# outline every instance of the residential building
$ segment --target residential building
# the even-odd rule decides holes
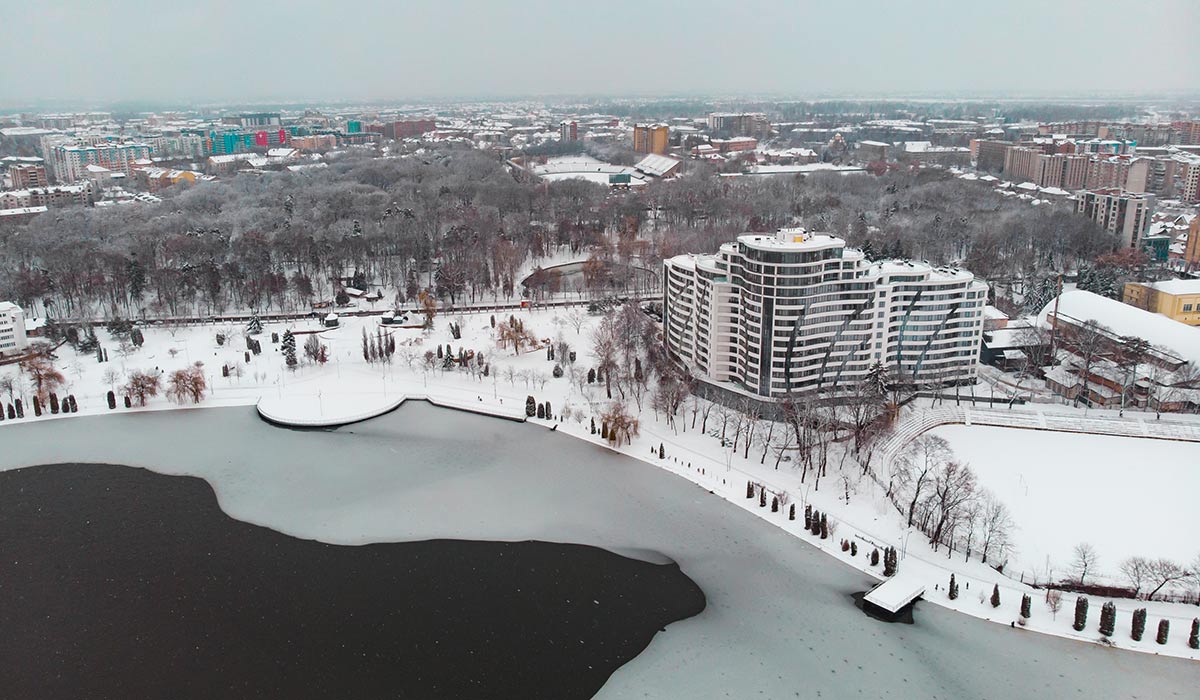
[[[102,142],[95,144],[71,144],[59,143],[52,146],[46,154],[50,167],[56,181],[61,184],[71,184],[87,178],[87,165],[95,165],[130,176],[137,160],[150,158],[151,150],[149,144],[128,142]]]
[[[669,146],[669,130],[667,125],[663,124],[646,125],[636,124],[633,128],[633,148],[635,152],[665,155]]]
[[[0,192],[0,209],[15,209],[60,206],[74,204],[88,205],[93,202],[95,190],[92,182],[86,181],[78,184]]]
[[[1140,248],[1143,236],[1147,233],[1154,212],[1156,199],[1153,194],[1133,193],[1114,188],[1079,192],[1075,211],[1090,218],[1106,231],[1118,237],[1120,244],[1127,248]]]
[[[394,123],[394,139],[400,139],[418,137],[437,129],[436,119],[431,118],[426,119],[406,120],[399,120]]]
[[[712,131],[723,135],[736,136],[751,136],[759,138],[769,136],[771,129],[770,123],[765,114],[761,113],[710,113],[707,118],[707,126]]]
[[[966,166],[970,164],[970,151],[967,147],[944,146],[937,146],[928,141],[906,141],[896,157],[898,161],[930,165],[955,166]]]
[[[1127,304],[1165,316],[1179,322],[1193,326],[1200,326],[1200,279],[1177,279],[1150,283],[1130,282],[1125,285],[1122,300]]]
[[[573,121],[561,121],[559,127],[560,141],[565,142],[579,141],[578,122]]]
[[[975,167],[979,170],[990,172],[999,172],[1003,170],[1005,163],[1005,155],[1008,149],[1014,145],[1010,142],[992,139],[973,139],[968,143],[972,159],[975,161]]]
[[[744,234],[712,255],[680,255],[664,261],[664,341],[669,354],[695,375],[720,389],[776,400],[797,392],[843,393],[868,376],[877,362],[897,381],[922,386],[969,382],[975,378],[987,287],[969,272],[906,261],[871,262],[839,238],[802,229],[784,229],[774,234]]]
[[[733,137],[726,139],[712,139],[710,143],[716,148],[719,153],[730,153],[752,151],[756,149],[758,144],[757,139],[750,137]]]
[[[34,165],[11,165],[8,169],[12,189],[24,189],[49,186],[46,169],[43,165]]]
[[[1191,271],[1200,270],[1200,215],[1191,220],[1187,236],[1187,241],[1183,257],[1185,269]]]
[[[0,356],[21,354],[28,346],[24,313],[20,306],[10,302],[0,302]]]

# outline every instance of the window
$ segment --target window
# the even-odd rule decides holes
[[[1184,304],[1183,307],[1183,312],[1191,312],[1193,309],[1193,304]]]

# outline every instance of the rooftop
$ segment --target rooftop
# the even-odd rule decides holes
[[[1200,279],[1176,279],[1156,282],[1147,285],[1157,291],[1173,295],[1196,294],[1200,294]]]

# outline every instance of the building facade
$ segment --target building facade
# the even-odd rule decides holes
[[[1117,237],[1122,246],[1128,248],[1139,248],[1147,232],[1154,213],[1156,199],[1153,195],[1141,193],[1132,193],[1117,189],[1086,190],[1079,194],[1075,211],[1090,218],[1102,228]]]
[[[876,363],[887,369],[893,381],[921,386],[969,382],[975,378],[987,287],[969,272],[904,261],[873,263],[838,237],[787,228],[775,234],[747,234],[721,247],[717,255],[681,255],[664,261],[664,341],[670,355],[698,378],[774,401],[795,393],[845,394],[866,377]]]
[[[1184,280],[1180,279],[1148,283],[1130,282],[1124,286],[1122,300],[1127,304],[1162,315],[1185,324],[1193,326],[1200,326],[1200,279]]]
[[[25,189],[49,186],[46,169],[43,165],[13,165],[8,168],[12,189]]]
[[[651,153],[665,156],[669,147],[669,130],[667,125],[663,124],[648,125],[638,124],[633,127],[633,151],[641,153]]]
[[[123,143],[109,142],[92,145],[74,144],[56,144],[46,154],[50,169],[59,184],[70,184],[87,178],[87,166],[95,165],[131,176],[137,160],[150,159],[151,149],[149,145],[141,143]]]
[[[25,321],[23,310],[18,306],[10,302],[0,302],[0,356],[20,354],[28,347],[28,340],[26,336]]]

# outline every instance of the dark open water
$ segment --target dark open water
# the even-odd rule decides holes
[[[616,669],[643,650],[662,627],[705,609],[705,595],[678,567],[633,560],[596,547],[530,541],[509,543],[450,540],[341,546],[298,539],[230,518],[221,511],[206,481],[117,466],[59,465],[0,472],[0,697],[9,700],[107,698],[280,698],[589,698]]]

